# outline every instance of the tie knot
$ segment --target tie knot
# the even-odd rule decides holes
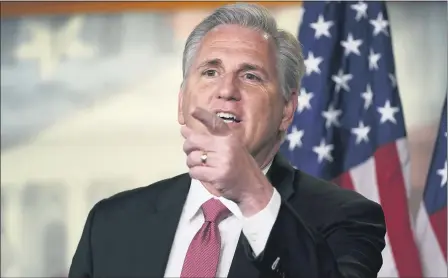
[[[206,222],[214,222],[218,223],[227,217],[230,213],[230,212],[227,208],[222,202],[217,199],[211,198],[202,205],[202,208],[204,216]]]

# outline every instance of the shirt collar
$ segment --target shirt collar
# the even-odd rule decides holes
[[[190,221],[197,216],[203,203],[204,203],[211,198],[219,199],[230,211],[234,215],[239,219],[242,219],[242,214],[237,204],[234,202],[223,197],[217,197],[210,193],[203,185],[199,180],[191,179],[191,184],[184,208],[184,213],[189,221]],[[262,171],[265,174],[265,176],[272,164],[272,160]]]

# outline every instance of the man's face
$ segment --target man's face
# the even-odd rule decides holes
[[[279,131],[285,131],[291,123],[297,103],[295,95],[286,103],[281,93],[277,73],[275,47],[269,37],[260,32],[235,25],[221,25],[208,33],[204,38],[192,64],[184,87],[179,94],[179,112],[178,117],[179,123],[200,132],[205,132],[206,128],[190,115],[196,107],[201,107],[221,117],[227,122],[233,133],[246,147],[253,156],[258,156],[269,151],[277,143]]]

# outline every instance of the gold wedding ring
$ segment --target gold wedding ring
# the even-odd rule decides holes
[[[207,153],[204,151],[200,158],[202,163],[205,164],[206,164],[207,160]]]

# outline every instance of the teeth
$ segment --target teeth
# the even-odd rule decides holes
[[[236,120],[236,116],[230,113],[223,112],[220,112],[216,113],[217,116],[225,120],[229,120],[232,121]]]

